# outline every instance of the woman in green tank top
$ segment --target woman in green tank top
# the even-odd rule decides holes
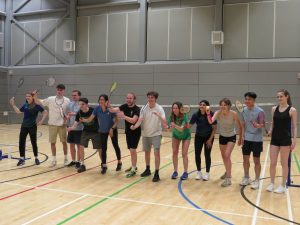
[[[176,179],[178,176],[178,160],[179,146],[181,141],[182,143],[182,155],[184,168],[184,172],[181,177],[182,180],[186,180],[188,177],[188,150],[191,138],[191,133],[189,128],[186,128],[186,124],[188,123],[188,118],[187,114],[183,114],[179,111],[183,106],[181,102],[176,102],[172,104],[172,111],[170,116],[168,119],[168,130],[172,131],[172,141],[173,157],[173,161],[174,171],[171,177],[172,179]]]

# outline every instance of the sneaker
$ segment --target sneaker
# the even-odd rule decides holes
[[[58,161],[55,160],[51,161],[51,162],[49,166],[50,167],[55,167],[57,163],[57,162]]]
[[[222,180],[224,180],[226,177],[226,172],[219,178]]]
[[[78,169],[79,169],[81,165],[80,162],[75,162],[75,168]]]
[[[187,180],[188,178],[188,173],[186,172],[184,172],[180,178],[182,180]]]
[[[160,179],[159,174],[154,174],[154,176],[152,180],[152,182],[156,182],[160,181]]]
[[[250,177],[243,177],[241,183],[240,181],[240,186],[246,186],[250,184],[251,184],[251,180]]]
[[[178,172],[176,171],[174,171],[171,177],[171,179],[177,179],[178,175]]]
[[[120,171],[122,168],[122,163],[118,163],[116,169],[116,171]]]
[[[126,172],[124,173],[127,173],[131,171],[132,169],[132,167],[130,167],[124,171]],[[135,169],[135,172],[137,172],[138,168],[137,170],[137,166]]]
[[[205,181],[208,181],[210,177],[209,173],[206,173],[202,175],[202,179]]]
[[[225,178],[222,184],[220,185],[223,187],[227,187],[231,185],[231,179],[229,178]]]
[[[260,180],[256,179],[252,182],[251,186],[252,187],[250,188],[255,190],[259,188],[259,181]]]
[[[68,166],[69,164],[68,159],[64,159],[64,166]]]
[[[199,172],[198,170],[197,175],[195,179],[197,180],[201,180],[202,178],[202,174],[200,170]]]
[[[266,191],[271,192],[275,191],[274,190],[274,184],[272,183],[270,183],[266,189]]]
[[[23,159],[19,159],[18,164],[17,162],[17,166],[23,166],[25,164],[25,160]]]
[[[286,192],[286,187],[285,187],[281,185],[273,191],[275,192],[273,193],[282,194]]]
[[[36,165],[40,165],[40,162],[38,158],[35,158],[35,163]]]
[[[107,170],[107,167],[105,166],[106,167],[102,166],[101,173],[102,174],[106,174]]]
[[[84,164],[80,165],[80,166],[77,171],[79,173],[86,171],[86,168]]]
[[[139,176],[143,177],[150,176],[151,175],[151,171],[148,169],[147,169]]]
[[[71,161],[67,166],[67,167],[71,167],[77,164],[76,163],[75,161]]]
[[[126,175],[127,179],[128,178],[132,177],[136,175],[136,170],[130,170]]]

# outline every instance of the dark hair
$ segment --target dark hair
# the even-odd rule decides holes
[[[286,98],[287,96],[287,102],[289,106],[292,106],[292,103],[290,94],[287,90],[283,89],[280,90],[276,93],[283,93]]]
[[[210,106],[210,103],[206,100],[202,100],[199,102],[199,106],[202,102],[203,103],[207,106]],[[197,113],[199,118],[201,116],[202,116],[200,109],[199,109]]]
[[[257,94],[254,92],[246,92],[244,95],[245,99],[247,97],[249,97],[255,100],[257,98]]]
[[[219,104],[220,106],[223,102],[224,103],[228,106],[231,107],[232,105],[231,101],[227,98],[224,98],[220,100]]]
[[[89,102],[87,98],[80,98],[79,101],[84,102],[85,104],[89,104],[87,103]]]
[[[184,114],[181,113],[180,110],[183,106],[183,104],[182,103],[177,101],[178,102],[174,102],[172,105],[171,112],[171,121],[174,122],[176,121],[176,118],[178,118],[178,125],[181,125],[181,123],[183,119]],[[174,114],[173,110],[173,106],[176,105],[177,105],[179,109],[179,113],[178,117]]]
[[[150,91],[147,93],[147,97],[150,96],[156,97],[154,98],[157,99],[159,95],[158,92],[154,91]]]
[[[64,84],[58,84],[56,87],[56,89],[60,89],[65,90],[66,88]]]
[[[105,94],[101,94],[98,99],[98,103],[99,102],[101,97],[102,97],[106,100],[104,101],[108,101],[108,96]]]
[[[73,90],[72,92],[77,92],[78,96],[81,96],[82,95],[81,91],[77,90]]]

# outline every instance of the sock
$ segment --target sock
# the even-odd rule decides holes
[[[56,156],[52,156],[52,161],[56,161]]]
[[[68,159],[68,155],[64,155],[64,159],[67,160]]]
[[[131,170],[135,170],[136,168],[136,166],[132,166],[131,169]]]
[[[150,170],[150,165],[147,165],[146,168],[146,170]]]
[[[25,160],[25,157],[20,157],[20,159]]]

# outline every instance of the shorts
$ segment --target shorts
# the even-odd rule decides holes
[[[61,142],[66,142],[67,140],[67,130],[66,126],[61,126],[49,125],[49,142],[52,143],[56,143],[57,137],[58,134]]]
[[[162,135],[157,135],[159,136],[149,137],[144,137],[142,138],[143,142],[143,151],[150,151],[153,144],[154,150],[160,150]]]
[[[242,145],[242,149],[243,155],[249,156],[251,153],[252,151],[253,153],[253,157],[255,157],[259,158],[261,153],[263,150],[263,142],[259,142],[247,141],[245,139],[243,147]]]
[[[229,141],[230,142],[236,143],[236,135],[228,137],[225,137],[221,135],[219,137],[219,144],[222,145],[227,145]]]
[[[134,131],[132,132],[128,131],[126,132],[126,136],[127,148],[130,149],[137,149],[139,141],[141,136],[141,132],[140,131],[138,132]]]
[[[67,143],[72,144],[80,144],[81,137],[82,131],[80,130],[74,130],[69,132],[68,131],[67,142]]]
[[[285,139],[277,139],[273,138],[272,137],[271,142],[270,144],[276,146],[290,146],[292,143],[291,138]]]
[[[93,149],[101,149],[101,137],[100,133],[99,133],[95,131],[83,131],[81,135],[80,144],[86,148],[88,147],[89,140],[91,140],[93,145]]]

